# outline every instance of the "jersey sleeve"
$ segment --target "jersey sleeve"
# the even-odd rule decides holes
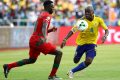
[[[49,22],[51,18],[50,17],[47,13],[42,13],[41,16],[42,22],[42,26],[41,24],[42,28],[41,28],[43,36],[46,37],[47,33],[47,29],[49,25]]]
[[[46,15],[44,16],[43,17],[43,21],[44,23],[48,23],[48,21],[49,17]]]
[[[44,13],[42,16],[43,22],[43,27],[46,27],[46,29],[50,27],[47,26],[49,26],[51,18],[51,15],[50,17],[48,13]]]
[[[51,18],[47,12],[42,12],[40,16],[43,20],[43,22],[48,23]]]
[[[108,28],[105,23],[103,19],[101,18],[98,20],[100,21],[100,25],[104,30],[108,29]]]

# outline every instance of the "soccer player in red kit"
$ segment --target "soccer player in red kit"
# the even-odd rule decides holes
[[[3,65],[4,73],[5,77],[7,78],[9,71],[13,68],[18,67],[23,65],[35,63],[37,59],[41,52],[42,53],[46,55],[48,54],[52,55],[55,55],[53,67],[50,74],[48,78],[48,80],[59,80],[62,78],[57,77],[56,74],[58,68],[62,57],[62,52],[55,47],[55,46],[48,42],[46,42],[46,38],[48,33],[51,32],[58,30],[54,27],[51,29],[49,29],[51,18],[52,16],[51,15],[54,11],[54,9],[53,2],[49,0],[48,0],[43,3],[44,8],[44,12],[43,10],[38,17],[37,22],[36,20],[36,25],[34,29],[34,31],[30,39],[29,44],[30,49],[29,52],[29,57],[28,59],[24,59],[20,61],[14,62],[9,64],[5,64]]]

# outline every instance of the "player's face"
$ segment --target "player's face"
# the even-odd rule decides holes
[[[52,3],[49,7],[49,9],[48,9],[50,14],[52,14],[53,13],[55,9],[54,10],[54,5]]]
[[[93,20],[94,16],[94,12],[88,9],[85,9],[85,15],[86,19],[87,19],[91,21]]]

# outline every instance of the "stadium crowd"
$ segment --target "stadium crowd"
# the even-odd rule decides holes
[[[54,15],[53,14],[52,24],[57,27],[64,26],[73,26],[77,19],[78,19],[82,17],[84,13],[83,11],[86,6],[91,5],[92,5],[95,11],[95,15],[96,14],[102,17],[105,21],[105,23],[109,26],[120,26],[120,0],[56,0],[54,1],[56,6],[55,5],[56,11]],[[41,0],[4,0],[0,1],[0,26],[6,25],[10,25],[12,23],[16,26],[22,26],[33,27],[34,25],[35,20],[36,22],[37,17],[43,8],[42,3],[43,0],[39,1]]]

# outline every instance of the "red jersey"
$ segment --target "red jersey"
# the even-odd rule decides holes
[[[37,20],[36,23],[34,30],[33,35],[36,35],[46,38],[46,37],[48,33],[49,32],[47,32],[50,25],[51,18],[52,18],[51,14],[50,14],[47,12],[44,11],[39,14],[41,15],[39,15]]]
[[[30,39],[29,43],[30,47],[30,51],[29,54],[31,58],[37,58],[39,56],[40,52],[41,52],[46,55],[47,54],[52,53],[56,51],[56,46],[55,46],[48,42],[46,42],[46,37],[48,33],[48,29],[50,24],[51,18],[52,16],[47,12],[42,12],[39,16],[36,22],[36,27],[35,25],[34,31]]]

